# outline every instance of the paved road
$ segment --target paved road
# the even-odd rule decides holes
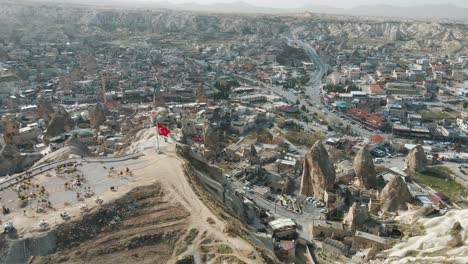
[[[301,237],[311,241],[312,237],[311,223],[315,220],[321,219],[325,219],[325,215],[319,212],[321,208],[317,208],[311,205],[304,205],[305,208],[302,213],[296,213],[289,210],[283,207],[278,203],[273,202],[266,199],[262,196],[252,191],[242,191],[243,195],[255,203],[259,207],[273,215],[276,219],[283,218],[290,218],[294,220],[299,226],[298,232]],[[228,184],[229,184],[235,189],[244,190],[245,184],[239,180],[235,178],[231,178]]]
[[[312,120],[311,113],[321,113],[331,123],[337,125],[342,124],[345,126],[349,125],[356,136],[360,136],[367,139],[373,132],[362,128],[353,121],[343,115],[339,115],[336,111],[332,111],[326,107],[323,102],[323,85],[321,81],[323,77],[327,72],[328,66],[324,64],[314,49],[308,44],[299,40],[288,37],[289,41],[297,44],[305,50],[310,59],[316,67],[316,70],[310,74],[310,80],[305,88],[305,94],[310,98],[306,100],[303,96],[299,96],[289,91],[284,90],[282,86],[266,84],[257,80],[244,76],[236,75],[236,77],[266,88],[270,89],[273,93],[286,99],[289,103],[294,104],[299,100],[299,107],[305,106],[308,111],[307,117]],[[327,132],[327,127],[314,122],[306,123],[301,121],[297,121],[307,132],[320,131]]]
[[[349,119],[344,116],[340,116],[337,112],[331,111],[325,106],[322,99],[324,94],[323,89],[322,79],[327,72],[328,66],[324,64],[313,47],[306,43],[291,36],[287,38],[290,42],[294,42],[304,49],[308,56],[311,62],[313,62],[316,67],[316,71],[312,72],[310,78],[311,78],[306,88],[306,94],[311,98],[307,100],[301,100],[301,105],[304,105],[309,111],[322,112],[330,122],[337,124],[342,123],[351,127],[353,132],[358,136],[368,138],[372,133],[372,132],[360,127],[361,126],[352,123]]]

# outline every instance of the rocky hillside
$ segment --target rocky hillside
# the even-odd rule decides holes
[[[468,43],[467,24],[462,22],[431,22],[403,20],[399,21],[393,21],[378,19],[371,20],[346,17],[319,16],[310,13],[293,16],[247,15],[220,15],[162,10],[150,11],[103,8],[90,8],[82,6],[68,6],[64,5],[42,6],[4,2],[0,4],[0,39],[13,40],[33,43],[39,41],[69,41],[81,36],[93,36],[106,39],[111,33],[123,35],[162,33],[183,33],[187,34],[226,33],[246,35],[255,34],[274,37],[286,32],[312,39],[321,40],[329,38],[339,38],[349,41],[361,41],[371,46],[382,44],[382,42],[401,42],[401,48],[415,49],[419,48],[444,49],[457,51],[466,49]]]
[[[111,203],[95,209],[80,219],[64,223],[40,237],[30,238],[23,240],[10,240],[0,236],[0,263],[26,263],[30,255],[36,255],[29,263],[117,263],[192,263],[261,263],[254,251],[239,249],[239,244],[231,244],[211,231],[219,225],[218,219],[208,218],[203,226],[193,223],[190,219],[190,211],[167,197],[167,192],[158,183],[147,186],[135,188],[124,196]]]

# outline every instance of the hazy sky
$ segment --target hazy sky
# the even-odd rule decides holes
[[[450,0],[446,1],[436,0],[368,0],[243,0],[244,2],[260,6],[283,7],[296,7],[303,6],[309,4],[316,4],[332,6],[337,7],[352,7],[365,4],[375,5],[376,4],[384,4],[404,6],[412,5],[427,4],[445,4],[449,3],[457,5],[463,7],[468,7],[468,0]],[[238,0],[151,0],[154,1],[166,1],[175,3],[194,2],[205,4],[213,3],[218,2],[234,2]],[[145,1],[152,1],[150,0],[142,0]]]

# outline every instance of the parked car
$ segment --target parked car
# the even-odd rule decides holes
[[[299,152],[295,149],[290,149],[289,152],[291,152],[293,154],[299,154]]]
[[[317,207],[322,207],[325,205],[319,201],[315,201],[313,204]]]
[[[384,162],[385,161],[381,158],[375,158],[374,161],[375,164],[379,164]]]
[[[327,214],[328,213],[328,209],[321,209],[320,212],[324,214]]]

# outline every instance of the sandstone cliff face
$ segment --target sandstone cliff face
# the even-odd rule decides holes
[[[425,170],[426,168],[427,163],[427,159],[423,148],[420,144],[413,149],[409,153],[406,158],[407,170],[410,173],[421,172]]]
[[[376,173],[373,161],[369,151],[365,148],[362,148],[357,154],[354,160],[353,167],[354,167],[355,175],[358,181],[358,185],[363,187],[367,189],[371,189],[376,188],[376,184],[377,182],[376,177]]]
[[[336,174],[333,163],[330,159],[328,154],[321,141],[317,141],[312,147],[310,151],[306,156],[304,160],[301,184],[300,193],[306,196],[312,196],[323,201],[325,196],[325,192],[333,190]]]
[[[396,175],[390,182],[389,181],[380,194],[381,210],[390,212],[394,212],[400,209],[406,209],[406,203],[410,201],[410,193],[406,184],[402,178]]]
[[[343,224],[347,225],[351,230],[359,230],[363,227],[364,223],[370,219],[370,217],[367,206],[363,205],[361,205],[355,202],[351,207],[348,212],[346,216],[343,220]]]
[[[98,129],[100,125],[102,125],[106,120],[106,115],[104,106],[100,103],[98,103],[94,106],[93,106],[89,109],[90,127],[93,129]]]

